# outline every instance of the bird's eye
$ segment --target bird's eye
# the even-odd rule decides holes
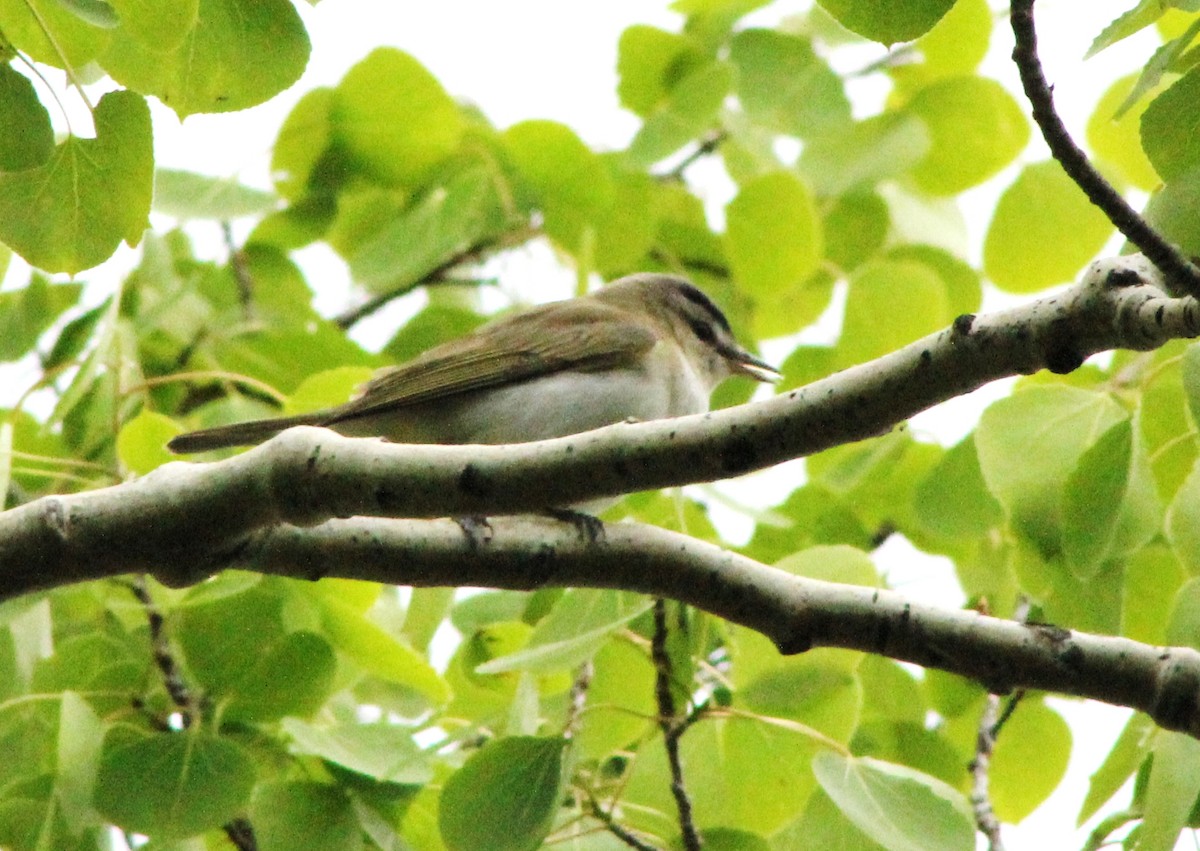
[[[715,333],[711,324],[698,320],[694,319],[689,321],[691,329],[698,339],[709,344],[715,341]]]

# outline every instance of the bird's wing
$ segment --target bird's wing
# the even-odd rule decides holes
[[[648,323],[631,317],[627,311],[587,299],[544,306],[486,325],[469,336],[437,346],[405,364],[383,371],[364,386],[358,397],[331,411],[326,425],[467,392],[530,379],[561,371],[592,371],[631,364],[654,346],[657,337]]]

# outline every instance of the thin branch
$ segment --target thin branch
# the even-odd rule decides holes
[[[1026,692],[1022,688],[1013,693],[1003,711],[1000,710],[1001,697],[989,692],[978,726],[975,754],[968,767],[972,777],[971,803],[974,811],[977,827],[988,839],[990,851],[1004,851],[1000,821],[996,816],[991,803],[989,790],[991,761],[1000,731]],[[1019,623],[1026,623],[1031,608],[1028,599],[1022,596],[1018,601],[1012,619]],[[981,608],[981,613],[987,614],[985,603]]]
[[[571,739],[577,731],[580,720],[586,704],[587,692],[594,674],[594,662],[589,658],[579,666],[571,687],[568,699],[567,715],[562,734],[564,739]]]
[[[146,613],[154,661],[159,670],[165,688],[172,701],[180,711],[183,728],[191,727],[200,717],[202,700],[184,681],[181,670],[174,656],[164,628],[165,624],[163,615],[151,596],[144,575],[138,575],[131,579],[128,586]],[[257,851],[257,844],[252,826],[248,819],[239,816],[224,824],[222,829],[232,844],[240,851]]]
[[[654,630],[652,642],[652,656],[656,672],[655,693],[658,710],[658,722],[663,734],[664,744],[671,773],[671,790],[678,812],[682,843],[685,851],[702,851],[703,841],[696,829],[691,802],[686,789],[679,751],[679,740],[685,729],[678,717],[672,692],[672,665],[667,646],[668,631],[665,600],[660,597],[654,603]]]
[[[253,828],[248,819],[240,817],[227,822],[222,828],[230,842],[240,851],[257,851],[258,847]]]
[[[1158,232],[1154,230],[1094,168],[1083,151],[1074,142],[1054,107],[1052,88],[1045,78],[1037,52],[1037,41],[1033,13],[1034,0],[1012,0],[1010,18],[1015,40],[1013,57],[1032,108],[1032,115],[1054,157],[1093,203],[1103,211],[1113,224],[1161,270],[1173,286],[1172,290],[1200,297],[1200,270]]]
[[[164,616],[150,595],[145,575],[135,575],[127,585],[146,613],[153,658],[158,669],[164,686],[171,700],[180,711],[184,728],[189,727],[199,717],[200,702],[184,680],[164,628]]]
[[[388,291],[376,295],[357,307],[351,308],[334,317],[332,321],[341,329],[349,329],[387,304],[423,286],[441,283],[454,283],[459,280],[449,274],[458,267],[478,262],[486,255],[526,242],[538,234],[539,230],[532,226],[527,225],[498,236],[482,240],[454,254],[416,281],[406,282]]]
[[[590,812],[616,838],[626,845],[638,851],[662,851],[662,850],[641,840],[637,835],[622,825],[593,798],[590,804]]]
[[[1004,851],[1000,822],[993,810],[989,795],[990,764],[996,741],[994,731],[999,710],[1000,696],[988,693],[979,725],[975,754],[968,767],[972,778],[972,788],[970,798],[978,830],[987,837],[990,851]]]
[[[658,176],[658,180],[679,182],[683,181],[686,170],[695,163],[715,152],[728,137],[728,132],[724,130],[717,130],[709,133],[700,141],[695,150],[682,159],[673,169]]]

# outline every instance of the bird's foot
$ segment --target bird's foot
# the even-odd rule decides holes
[[[604,522],[594,515],[572,509],[556,508],[550,508],[545,511],[552,518],[572,525],[576,530],[582,539],[591,544],[602,542],[605,537]]]
[[[487,544],[493,539],[494,531],[487,517],[483,515],[468,515],[451,518],[460,528],[466,537],[472,552]]]

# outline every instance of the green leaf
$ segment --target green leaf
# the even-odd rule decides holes
[[[1149,754],[1155,726],[1148,716],[1137,712],[1130,717],[1113,747],[1100,766],[1090,777],[1088,791],[1076,821],[1076,825],[1081,825],[1090,818],[1121,789]]]
[[[68,826],[73,834],[94,825],[98,817],[92,803],[105,729],[104,724],[88,702],[73,691],[65,691],[62,695],[59,722],[57,749],[57,771],[55,779],[56,793]]]
[[[3,42],[16,48],[34,60],[58,68],[72,67],[80,68],[97,58],[111,40],[113,31],[93,24],[73,13],[66,3],[55,0],[3,0],[0,4],[0,30],[3,34]],[[7,63],[9,56],[2,56],[0,61]]]
[[[986,55],[993,28],[993,16],[986,0],[957,0],[954,5],[933,28],[920,37],[917,44],[926,60],[919,68],[923,73],[938,76],[947,76],[974,71]]]
[[[132,92],[120,91],[105,94],[95,109],[96,139],[69,138],[57,146],[45,165],[17,172],[0,173],[0,238],[33,265],[51,271],[77,272],[108,259],[122,239],[134,246],[147,226],[153,179],[150,116],[145,100]]]
[[[573,668],[592,656],[614,632],[651,608],[651,600],[641,595],[602,589],[568,589],[548,616],[538,623],[525,647],[514,653],[491,660],[475,669],[481,674],[495,674],[518,670],[542,673]]]
[[[421,784],[429,782],[432,778],[431,769],[427,758],[413,741],[411,730],[398,725],[386,723],[362,724],[342,724],[318,727],[295,718],[288,718],[283,721],[283,730],[292,740],[289,748],[293,753],[313,755],[379,781],[388,783]]]
[[[868,260],[882,248],[887,237],[890,223],[889,209],[885,201],[877,193],[864,191],[851,191],[836,197],[832,207],[824,214],[822,225],[825,238],[825,250],[826,258],[844,272],[852,271]]]
[[[292,202],[301,201],[310,184],[320,177],[319,166],[325,160],[332,129],[330,117],[335,97],[333,88],[319,87],[307,92],[300,98],[282,123],[271,154],[271,175],[279,195]]]
[[[199,0],[110,0],[124,30],[135,40],[149,50],[163,53],[177,49],[196,26],[199,12]]]
[[[321,598],[322,623],[333,645],[368,672],[386,681],[409,688],[435,704],[443,703],[450,697],[446,682],[422,655],[411,648],[401,639],[392,635],[350,606],[338,600]]]
[[[697,42],[686,35],[668,32],[645,24],[635,24],[625,29],[619,38],[617,67],[618,79],[617,92],[622,106],[645,118],[667,99],[672,88],[682,76],[704,61],[704,57]]]
[[[603,645],[593,658],[593,676],[586,695],[587,705],[581,729],[576,733],[575,742],[582,756],[593,759],[602,759],[645,736],[657,712],[654,694],[656,671],[646,651],[625,640],[610,640]]]
[[[462,111],[436,78],[411,55],[392,48],[378,48],[351,69],[336,87],[329,117],[334,139],[359,166],[385,183],[406,186],[418,185],[430,171],[458,148],[467,126]]]
[[[450,177],[445,184],[434,187],[409,208],[387,217],[372,231],[358,236],[348,256],[351,272],[356,281],[372,292],[388,291],[415,283],[456,256],[479,244],[500,231],[506,219],[496,190],[498,177],[490,168],[477,167],[465,170]]]
[[[680,742],[680,758],[685,770],[685,778],[698,828],[728,827],[769,836],[800,815],[815,785],[808,766],[816,746],[811,739],[793,727],[740,716],[705,720],[690,727]],[[654,738],[640,747],[625,794],[626,816],[633,827],[654,832],[679,830],[674,800],[670,790],[671,776],[661,741]],[[792,700],[802,700],[797,693]]]
[[[715,123],[717,114],[732,85],[733,71],[727,63],[714,61],[698,67],[686,74],[673,86],[667,99],[650,114],[630,145],[628,155],[634,165],[639,167],[648,166],[672,154],[685,144],[701,135]]]
[[[1138,844],[1139,851],[1171,851],[1176,845],[1177,838],[1186,825],[1200,790],[1200,742],[1185,733],[1160,730],[1156,733],[1153,751],[1154,759],[1145,793],[1144,814]]]
[[[256,774],[253,761],[243,748],[227,739],[199,731],[148,733],[118,726],[106,734],[95,790],[94,804],[101,814],[124,830],[145,834],[161,840],[187,837],[219,827],[240,813],[249,801]]]
[[[993,495],[1004,507],[1014,528],[1047,553],[1056,553],[1062,544],[1061,495],[1067,479],[1083,454],[1103,433],[1126,417],[1125,413],[1108,395],[1066,386],[1030,387],[994,404],[982,416],[975,437],[983,477]]]
[[[873,587],[880,587],[880,578],[874,565],[867,553],[857,548],[845,545],[818,545],[795,553],[775,563],[774,567],[784,570],[791,574],[824,581]]]
[[[248,816],[254,831],[256,846],[261,851],[356,851],[363,848],[362,833],[350,799],[344,790],[336,786],[312,782],[275,780],[258,786],[255,791]]]
[[[1166,623],[1162,613],[1170,611],[1174,600],[1186,577],[1181,564],[1169,547],[1157,542],[1128,556],[1125,562],[1121,625],[1120,634],[1151,645],[1166,644]]]
[[[882,847],[870,839],[851,822],[819,787],[811,797],[802,817],[774,837],[776,849],[790,851],[809,848],[836,849],[840,851],[878,851]]]
[[[1105,560],[1122,556],[1143,546],[1161,527],[1161,514],[1145,448],[1131,420],[1125,420],[1114,425],[1084,452],[1066,484],[1063,505],[1063,540],[1065,553],[1074,573],[1082,579],[1090,578]]]
[[[590,150],[570,128],[556,122],[542,120],[518,122],[501,136],[506,150],[543,213],[547,234],[573,253],[581,250],[589,229],[593,232],[602,217],[609,215],[616,198],[613,180],[600,157]]]
[[[54,146],[54,135],[48,112],[41,103],[31,81],[6,63],[0,66],[0,125],[6,129],[0,136],[0,171],[17,171],[42,165],[51,156]]]
[[[1170,644],[1200,649],[1200,608],[1196,608],[1200,600],[1200,579],[1190,578],[1179,588],[1172,601],[1167,626],[1166,639]]]
[[[907,260],[875,260],[864,265],[851,274],[842,333],[838,343],[836,363],[840,367],[864,362],[891,352],[945,326],[951,319],[945,283],[927,264]],[[880,322],[882,316],[890,317],[886,323]]]
[[[815,139],[804,146],[797,167],[819,195],[840,195],[855,187],[867,188],[887,178],[900,176],[921,162],[929,154],[931,143],[930,132],[921,120],[912,115],[885,113],[838,129]]]
[[[853,0],[819,0],[821,6],[849,30],[865,37],[888,45],[898,42],[912,40],[929,31],[954,5],[954,0],[908,0],[902,3],[872,2],[866,3]]]
[[[1006,723],[996,743],[991,764],[990,783],[991,800],[997,816],[1006,823],[1019,823],[1037,808],[1057,787],[1065,774],[1072,747],[1071,729],[1059,714],[1039,700],[1023,700]]]
[[[33,273],[28,286],[22,289],[0,292],[0,361],[12,361],[20,359],[34,348],[41,336],[63,312],[75,304],[82,291],[82,285],[74,283],[51,284],[44,275]]]
[[[1165,524],[1166,534],[1173,550],[1186,570],[1193,575],[1200,574],[1200,459],[1197,459],[1184,482],[1177,492],[1168,509]]]
[[[369,380],[375,371],[367,367],[355,366],[344,366],[315,373],[305,378],[287,399],[282,412],[286,415],[305,413],[342,404],[351,397],[356,389]]]
[[[406,323],[384,347],[383,353],[395,363],[404,363],[438,344],[464,336],[482,324],[487,319],[475,311],[447,304],[431,304]]]
[[[936,195],[952,195],[985,181],[1014,160],[1029,140],[1029,127],[1022,109],[1008,92],[996,81],[978,76],[960,76],[937,81],[918,92],[907,105],[907,112],[925,121],[932,144],[927,155],[911,172],[921,190]]]
[[[74,14],[81,19],[98,27],[107,28],[114,28],[120,24],[120,20],[110,5],[104,0],[63,0],[63,4]]]
[[[1200,110],[1197,105],[1200,100],[1200,69],[1193,69],[1155,98],[1146,108],[1141,119],[1141,143],[1146,155],[1157,173],[1168,182],[1200,166],[1200,144],[1193,130],[1200,118]]]
[[[565,741],[561,739],[521,736],[493,740],[473,755],[446,783],[441,796],[438,820],[443,840],[450,851],[475,851],[486,848],[490,851],[534,851],[549,833],[558,808],[562,785],[563,756]]]
[[[1093,41],[1084,58],[1088,58],[1138,32],[1142,29],[1153,24],[1163,15],[1170,3],[1165,3],[1160,0],[1142,0],[1136,6],[1123,12],[1105,27]]]
[[[226,220],[263,213],[276,206],[277,198],[273,193],[248,187],[231,178],[223,179],[175,169],[156,169],[154,185],[154,209],[180,219],[209,219]]]
[[[1187,405],[1193,422],[1200,423],[1200,344],[1191,344],[1186,347],[1182,360],[1181,371],[1182,385],[1186,394]]]
[[[1072,280],[1083,267],[1103,246],[1113,231],[1113,225],[1101,211],[1093,205],[1057,162],[1052,160],[1028,165],[1001,196],[988,229],[984,247],[984,270],[997,286],[1008,292],[1027,293]]]
[[[813,198],[805,184],[792,173],[779,171],[756,179],[745,185],[726,208],[726,247],[734,276],[740,286],[751,296],[768,297],[776,290],[785,290],[801,283],[816,271],[822,255],[822,233]]]
[[[1186,254],[1200,253],[1200,168],[1179,176],[1163,185],[1152,193],[1144,212],[1145,219],[1162,234],[1164,238],[1174,243]]]
[[[116,445],[118,458],[125,469],[140,477],[175,458],[166,448],[166,442],[183,431],[171,418],[144,408],[137,416],[123,424],[117,436]]]
[[[813,759],[813,770],[822,788],[856,827],[889,851],[967,851],[974,848],[974,822],[969,804],[961,793],[939,780],[904,766],[883,762],[870,758],[856,758],[824,750]]]
[[[736,34],[730,44],[730,57],[737,69],[736,92],[747,114],[755,121],[779,132],[808,139],[849,124],[851,118],[850,105],[840,77],[814,52],[809,40],[774,30],[748,29]]]
[[[1101,96],[1087,123],[1086,136],[1088,144],[1099,162],[1116,173],[1120,179],[1144,191],[1154,190],[1161,181],[1142,148],[1139,130],[1142,117],[1149,103],[1143,99],[1118,116],[1118,109],[1132,92],[1137,76],[1132,74],[1114,81]]]
[[[290,86],[300,77],[308,60],[311,45],[302,21],[290,0],[199,0],[196,24],[173,50],[161,51],[140,41],[135,34],[118,29],[101,63],[115,80],[135,91],[155,95],[181,118],[197,113],[235,112],[264,102]]]
[[[924,526],[936,534],[955,538],[978,539],[997,526],[1002,521],[1002,507],[987,489],[981,470],[974,438],[969,436],[946,452],[932,471],[919,485],[915,497],[917,514]]]
[[[226,713],[232,718],[259,721],[272,721],[288,716],[310,716],[322,706],[332,690],[337,661],[328,642],[320,635],[309,631],[299,630],[288,634],[275,644],[257,649],[254,658],[255,663],[246,676],[229,694],[232,700]]]

